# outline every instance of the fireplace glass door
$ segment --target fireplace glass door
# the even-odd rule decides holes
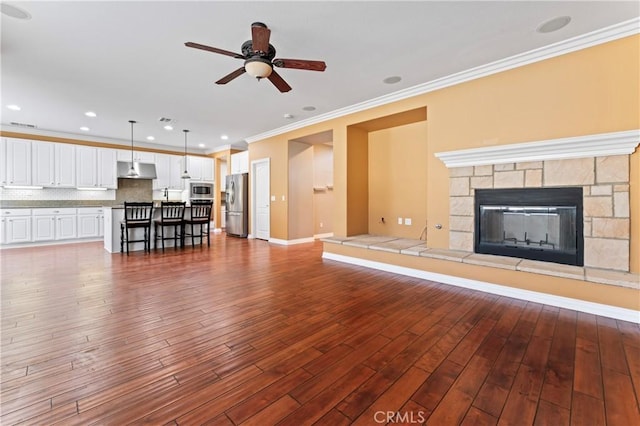
[[[524,206],[520,207],[510,206],[480,206],[481,226],[485,231],[481,236],[481,244],[495,244],[512,248],[524,248],[532,250],[550,250],[574,254],[577,250],[576,227],[576,207],[552,206]]]
[[[576,265],[582,265],[582,200],[581,191],[559,190],[555,189],[517,190],[494,190],[490,192],[476,191],[476,252],[502,255]]]

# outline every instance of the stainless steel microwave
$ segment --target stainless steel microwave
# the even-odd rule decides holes
[[[191,182],[190,185],[189,199],[214,199],[214,183]]]

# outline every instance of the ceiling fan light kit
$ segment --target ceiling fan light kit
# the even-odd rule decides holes
[[[269,77],[273,71],[273,67],[269,61],[265,59],[260,57],[252,58],[245,61],[244,67],[247,74],[258,79],[265,78]]]
[[[219,79],[216,84],[225,84],[245,73],[258,79],[268,78],[275,87],[281,92],[287,92],[292,89],[286,82],[272,67],[319,71],[326,70],[326,64],[322,61],[294,59],[274,59],[277,50],[269,43],[270,31],[264,23],[254,22],[251,26],[252,39],[244,42],[241,47],[241,54],[214,47],[186,41],[185,46],[195,48],[244,60],[244,66]]]

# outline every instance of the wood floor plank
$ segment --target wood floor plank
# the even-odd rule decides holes
[[[0,254],[1,308],[0,317],[0,424],[10,425],[156,424],[160,425],[315,424],[322,425],[379,424],[374,417],[382,415],[394,424],[488,424],[617,425],[640,424],[640,326],[632,323],[484,293],[322,259],[322,242],[285,246],[215,234],[208,246],[126,255],[105,253],[101,242],[2,250]]]

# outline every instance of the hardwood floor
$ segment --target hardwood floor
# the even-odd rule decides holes
[[[640,330],[637,324],[457,288],[321,259],[321,242],[286,247],[215,234],[210,246],[125,255],[106,253],[99,242],[0,251],[2,271],[1,423],[47,425],[199,424],[287,425],[404,424],[625,425],[640,424]]]

